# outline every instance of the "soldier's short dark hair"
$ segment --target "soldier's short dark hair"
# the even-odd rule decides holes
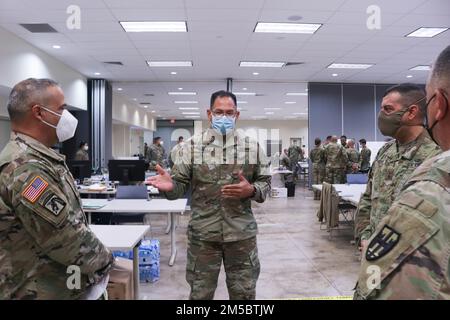
[[[446,86],[446,89],[450,90],[450,45],[449,45],[440,53],[434,64],[432,72],[431,77],[432,80],[441,82],[443,84],[442,85]]]
[[[231,92],[220,90],[221,91],[214,92],[211,96],[210,104],[210,108],[212,109],[215,101],[216,101],[217,98],[230,97],[233,101],[236,108],[237,106],[237,99],[235,95]]]
[[[358,141],[362,144],[366,144],[367,143],[366,139],[361,139]]]
[[[425,98],[426,96],[425,90],[421,87],[415,84],[409,83],[403,83],[396,85],[392,86],[385,91],[383,98],[389,94],[395,92],[399,93],[401,95],[401,99],[400,103],[405,107],[409,106],[413,104],[417,104],[423,116],[425,114],[426,100]]]
[[[184,137],[183,136],[179,136],[178,141],[180,141],[184,139]]]
[[[317,146],[321,144],[321,139],[319,138],[315,138],[315,145]]]
[[[339,138],[341,139],[343,138],[347,139],[347,136],[343,135]]]
[[[85,141],[81,141],[79,147],[80,148],[82,148],[85,144],[86,146],[86,142]]]
[[[326,141],[327,139],[328,141],[333,137],[330,135],[326,137]]]
[[[159,141],[160,139],[161,141],[161,137],[157,136],[159,137],[155,137],[153,140],[153,143],[155,143]]]
[[[9,96],[7,107],[11,121],[19,120],[22,119],[29,110],[32,105],[37,104],[47,104],[49,97],[47,90],[50,87],[54,87],[59,86],[58,83],[50,79],[43,79],[29,78],[16,84],[13,88]]]

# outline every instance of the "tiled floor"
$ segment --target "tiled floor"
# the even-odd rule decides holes
[[[333,232],[331,241],[328,233],[324,230],[319,230],[319,224],[316,217],[318,202],[313,200],[311,191],[306,190],[302,187],[297,187],[295,198],[270,198],[263,204],[253,203],[254,212],[259,226],[258,244],[259,256],[261,264],[261,272],[257,287],[257,299],[285,299],[351,295],[359,269],[358,256],[354,245],[350,243],[352,239],[352,232],[348,228]],[[161,279],[155,283],[141,284],[141,299],[169,299],[174,300],[187,299],[189,295],[189,286],[185,280],[186,248],[187,237],[186,232],[189,216],[180,217],[177,233],[178,256],[175,265],[170,268],[167,263],[170,253],[170,237],[164,233],[167,219],[165,215],[151,215],[152,236],[161,240]],[[224,272],[222,268],[216,292],[215,299],[228,299]]]

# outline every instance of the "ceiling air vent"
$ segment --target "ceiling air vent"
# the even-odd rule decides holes
[[[52,27],[48,24],[44,23],[36,23],[32,24],[20,24],[21,26],[27,30],[32,33],[57,33],[57,31]]]
[[[123,66],[123,63],[119,61],[107,61],[102,63],[112,65],[118,65]]]
[[[305,63],[303,62],[287,62],[285,65],[285,67],[290,66],[302,65]]]
[[[144,96],[149,97],[153,97],[154,95],[155,94],[148,93],[146,94],[144,94]]]

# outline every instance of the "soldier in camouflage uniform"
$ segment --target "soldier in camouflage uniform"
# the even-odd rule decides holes
[[[298,162],[300,161],[303,150],[299,146],[294,143],[288,149],[288,155],[290,162],[291,167],[290,168],[293,173],[293,176],[296,181],[298,178]]]
[[[291,164],[290,160],[288,156],[288,150],[286,149],[284,149],[282,155],[281,154],[280,164],[288,170],[291,168]],[[292,182],[293,180],[293,174],[291,173],[288,173],[284,174],[284,181],[287,182]]]
[[[427,159],[441,153],[441,149],[431,140],[427,132],[423,127],[423,122],[425,103],[425,96],[423,90],[416,85],[402,84],[388,89],[385,94],[378,120],[380,131],[385,135],[391,135],[395,139],[385,144],[379,151],[369,172],[367,187],[360,200],[355,221],[355,236],[361,243],[361,249],[366,245],[368,240],[372,235],[380,221],[386,214],[393,201],[415,169]],[[389,117],[398,117],[395,121]]]
[[[148,154],[149,168],[151,170],[156,170],[156,166],[158,163],[161,167],[165,167],[164,162],[166,155],[165,150],[162,145],[161,137],[155,137],[153,143],[149,148]]]
[[[368,147],[367,149],[366,143],[367,143],[365,139],[360,139],[361,150],[360,153],[360,160],[359,164],[360,172],[365,173],[369,172],[370,167],[371,151]]]
[[[427,128],[429,132],[445,152],[433,158],[427,160],[416,170],[390,208],[387,215],[381,222],[373,236],[364,255],[358,283],[355,294],[355,299],[367,299],[450,300],[449,246],[450,240],[450,209],[450,107],[448,93],[450,89],[450,45],[440,55],[434,64],[427,86],[428,115]],[[377,270],[380,277],[373,277],[373,270]]]
[[[348,160],[347,165],[347,169],[346,174],[350,174],[358,172],[359,168],[360,155],[358,151],[354,148],[355,143],[352,139],[347,142],[347,147],[346,151]]]
[[[157,167],[159,175],[148,179],[147,182],[162,191],[168,199],[175,199],[183,196],[190,184],[192,188],[192,215],[188,228],[188,244],[186,278],[191,288],[190,299],[213,299],[222,262],[225,268],[230,299],[255,299],[257,280],[259,276],[260,268],[256,243],[257,225],[251,209],[251,200],[263,203],[270,188],[271,177],[268,168],[268,161],[258,143],[239,130],[235,130],[235,123],[239,116],[236,105],[236,98],[232,93],[220,91],[213,94],[211,98],[211,108],[207,113],[212,127],[193,137],[186,143],[182,161],[175,162],[171,176],[161,168]]]
[[[325,182],[332,184],[342,184],[346,182],[346,175],[345,177],[347,163],[348,161],[347,154],[343,146],[337,144],[337,137],[333,136],[330,143],[326,146],[325,150],[326,168],[325,178]]]
[[[321,147],[321,139],[316,137],[315,142],[315,146],[310,152],[309,158],[310,158],[312,165],[312,184],[322,184],[324,180],[325,176],[325,153],[324,148]],[[314,190],[314,200],[320,200],[320,191]]]
[[[73,178],[65,163],[65,157],[49,148],[57,142],[61,142],[71,137],[75,131],[77,121],[65,109],[64,96],[61,90],[54,81],[45,79],[28,79],[16,85],[11,92],[8,103],[8,109],[12,125],[11,139],[0,155],[0,299],[96,299],[100,296],[93,291],[99,289],[101,294],[106,288],[108,272],[113,262],[113,257],[109,250],[99,241],[89,228]],[[77,266],[80,271],[80,286],[68,279],[71,274],[68,270],[68,266]]]

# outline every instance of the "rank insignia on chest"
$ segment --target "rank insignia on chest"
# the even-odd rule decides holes
[[[396,231],[392,228],[386,225],[379,232],[372,240],[368,246],[366,253],[366,261],[373,261],[378,259],[384,256],[389,252],[396,246],[399,241],[401,234]]]
[[[65,208],[66,204],[62,199],[57,196],[53,194],[47,200],[44,205],[45,208],[51,212],[56,216],[58,216],[63,209]]]

